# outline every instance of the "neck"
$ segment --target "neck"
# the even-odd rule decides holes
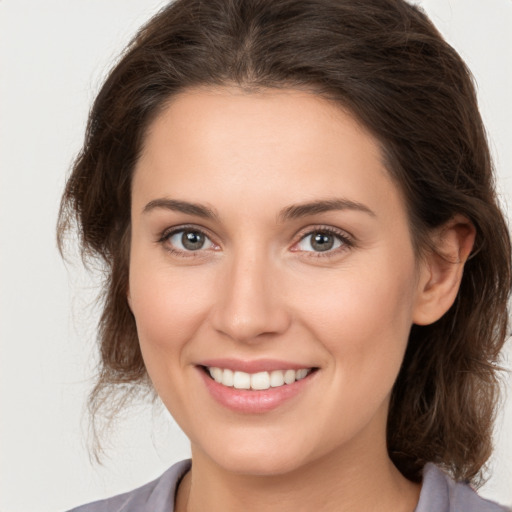
[[[343,512],[355,511],[412,512],[418,502],[420,486],[405,479],[396,468],[388,457],[384,438],[375,447],[375,437],[369,437],[373,447],[368,451],[368,446],[345,448],[316,459],[295,470],[283,474],[263,475],[250,475],[230,472],[219,466],[196,446],[192,447],[192,470],[184,478],[179,487],[176,504],[176,512],[198,512],[206,510],[213,512],[226,512],[243,510],[247,512],[291,512],[317,510]]]

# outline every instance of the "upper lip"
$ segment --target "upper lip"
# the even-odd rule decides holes
[[[313,368],[311,365],[273,359],[244,360],[229,358],[221,358],[217,359],[210,359],[202,361],[197,366],[214,367],[225,369],[229,369],[233,371],[240,371],[248,373],[256,373],[264,371],[286,370],[291,369],[296,370]]]

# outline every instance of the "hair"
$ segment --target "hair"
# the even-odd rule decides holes
[[[459,213],[471,221],[476,230],[475,249],[467,262],[456,302],[443,317],[432,325],[412,327],[404,360],[392,392],[387,429],[388,454],[406,478],[419,482],[424,463],[435,462],[457,479],[479,484],[482,470],[492,451],[492,432],[499,392],[498,356],[507,336],[507,301],[511,285],[509,234],[495,194],[492,164],[470,72],[455,50],[447,44],[421,9],[399,0],[178,0],[163,9],[140,29],[108,76],[92,107],[82,150],[77,157],[63,195],[58,224],[58,238],[61,249],[66,232],[77,229],[83,256],[103,261],[105,275],[98,335],[101,358],[97,382],[88,402],[93,415],[112,406],[108,399],[120,390],[125,392],[123,404],[134,390],[150,387],[139,345],[135,322],[126,300],[129,264],[131,181],[148,127],[175,94],[193,87],[235,85],[249,92],[270,88],[300,88],[330,99],[351,113],[379,142],[388,170],[402,192],[408,212],[413,242],[420,251],[429,249],[429,233]]]

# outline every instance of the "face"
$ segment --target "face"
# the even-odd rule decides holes
[[[300,469],[323,457],[373,457],[385,451],[385,428],[390,392],[401,363],[416,311],[420,266],[415,257],[403,199],[385,169],[377,143],[348,113],[309,93],[290,90],[249,93],[229,88],[192,90],[178,95],[152,124],[135,171],[132,195],[132,228],[128,300],[135,318],[146,368],[161,399],[191,440],[193,456],[205,458],[224,469],[249,474],[277,474]]]

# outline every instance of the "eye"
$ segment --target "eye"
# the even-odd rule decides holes
[[[350,246],[350,242],[347,237],[330,230],[323,229],[321,230],[317,230],[310,232],[301,238],[296,246],[296,250],[307,252],[315,252],[319,253],[326,252],[332,252],[344,246]]]
[[[215,246],[208,236],[205,235],[202,231],[195,229],[185,229],[181,229],[172,231],[164,235],[161,241],[166,243],[171,251],[178,252],[190,252],[202,250],[206,250],[214,248]]]

